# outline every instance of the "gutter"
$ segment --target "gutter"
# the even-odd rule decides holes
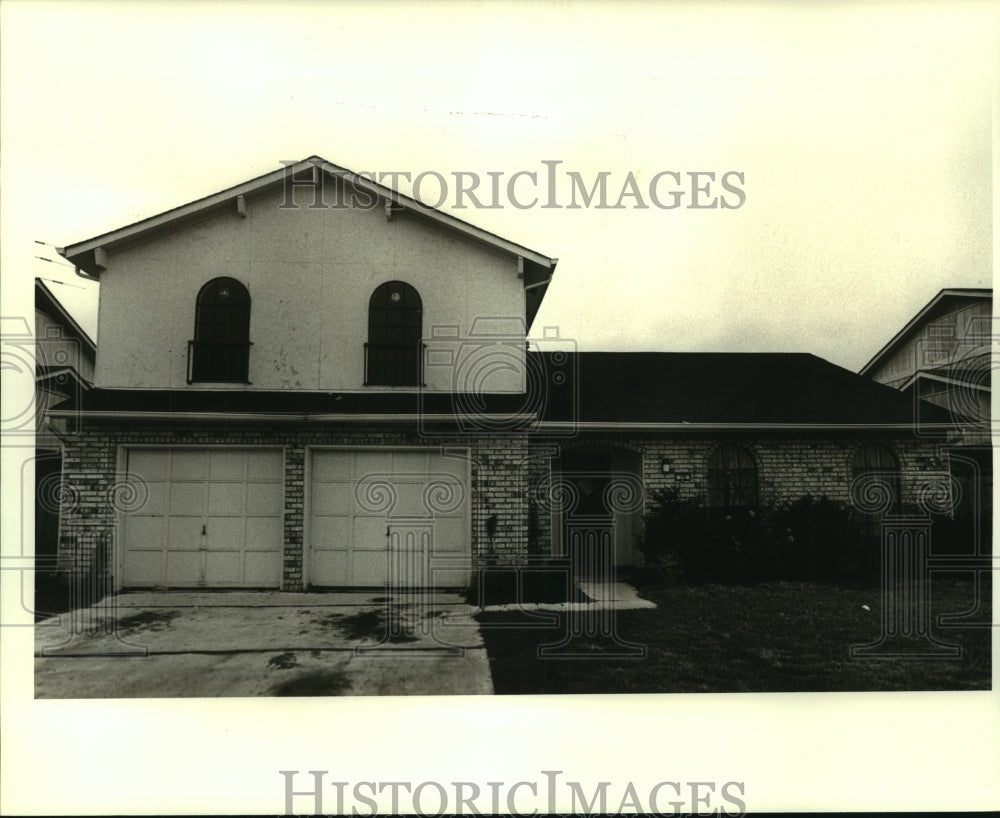
[[[620,431],[667,431],[678,432],[701,431],[759,431],[782,430],[805,431],[854,430],[915,431],[917,427],[925,431],[955,431],[952,424],[878,423],[764,423],[703,423],[673,422],[602,422],[542,421],[536,427],[537,431],[603,430]]]
[[[714,432],[729,431],[857,431],[862,430],[915,432],[918,426],[922,432],[949,432],[955,430],[953,424],[875,423],[842,423],[832,424],[810,423],[775,423],[771,424],[735,423],[544,421],[536,421],[533,414],[497,414],[466,416],[455,414],[380,414],[352,415],[327,413],[317,414],[157,411],[149,412],[105,410],[51,410],[48,416],[65,418],[84,417],[127,420],[176,420],[180,418],[207,421],[322,422],[362,423],[366,422],[443,423],[458,423],[471,418],[482,421],[531,423],[531,432],[614,431]],[[525,431],[522,429],[500,428],[486,431]]]
[[[93,276],[86,272],[78,266],[74,266],[75,273],[80,277],[90,281],[100,283],[99,277]],[[64,256],[64,248],[57,248],[57,252]]]
[[[405,422],[452,423],[461,422],[465,416],[456,414],[369,414],[363,415],[349,414],[310,414],[266,413],[158,411],[150,412],[105,410],[52,410],[47,414],[52,417],[69,418],[84,417],[106,419],[135,420],[171,420],[184,419],[225,422],[250,420],[272,422],[348,422],[352,423],[371,422]],[[488,422],[493,421],[509,424],[513,421],[526,422],[534,420],[534,414],[511,415],[507,414],[475,414],[474,419]]]

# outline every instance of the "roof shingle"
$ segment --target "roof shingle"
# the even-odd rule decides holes
[[[544,422],[633,423],[754,426],[803,425],[913,425],[919,407],[920,423],[950,423],[948,412],[923,401],[917,408],[912,397],[807,353],[546,352],[529,354],[529,394],[489,394],[474,403],[476,412],[508,414],[536,410]],[[407,393],[380,392],[350,393],[181,389],[177,390],[136,390],[94,389],[82,396],[82,409],[91,411],[248,413],[315,414],[459,414],[470,409],[470,401],[439,392]]]

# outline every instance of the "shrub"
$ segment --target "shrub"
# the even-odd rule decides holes
[[[686,564],[689,555],[704,549],[706,542],[704,527],[705,511],[703,497],[681,499],[676,488],[656,491],[651,498],[652,511],[646,515],[643,535],[637,538],[636,546],[643,553],[645,572],[653,577],[675,573],[678,568],[686,578],[691,579],[692,566]]]
[[[703,496],[682,498],[674,488],[655,492],[651,498],[651,509],[645,518],[645,532],[636,545],[644,555],[646,576],[653,578],[674,579],[680,574],[688,583],[754,581],[766,579],[844,581],[870,580],[877,575],[878,557],[877,545],[866,542],[853,510],[844,504],[827,498],[808,495],[780,506],[762,505],[755,509],[709,509]]]
[[[758,510],[738,509],[723,513],[708,509],[703,497],[681,498],[676,488],[655,492],[652,497],[652,510],[645,518],[645,532],[636,544],[644,556],[645,572],[653,577],[673,578],[679,572],[687,582],[728,581],[752,578],[760,546],[761,526]]]
[[[874,557],[877,565],[877,545],[869,542],[864,533],[864,527],[853,510],[845,504],[822,496],[806,495],[790,503],[784,504],[775,510],[773,522],[776,537],[780,542],[780,558],[783,565],[782,578],[835,581],[857,580],[870,571],[872,564],[870,557]]]

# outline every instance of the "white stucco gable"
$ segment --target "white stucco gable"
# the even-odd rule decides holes
[[[364,385],[369,300],[378,286],[390,281],[406,282],[420,294],[425,345],[423,380],[429,390],[507,392],[524,390],[525,336],[557,262],[368,181],[347,177],[348,172],[313,156],[299,164],[116,231],[59,250],[84,273],[101,278],[100,345],[95,379],[97,387],[162,389],[219,388],[220,384],[190,383],[189,346],[194,337],[196,298],[207,282],[226,276],[245,286],[251,300],[248,384],[226,384],[225,389],[344,391],[398,388]],[[311,179],[322,186],[323,207],[314,207],[314,192],[300,182]],[[491,347],[492,364],[479,362]],[[297,183],[293,190],[286,185],[292,173]]]

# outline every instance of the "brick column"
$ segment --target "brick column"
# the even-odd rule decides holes
[[[303,573],[304,563],[304,506],[305,484],[305,447],[301,445],[288,445],[285,450],[284,475],[284,535],[282,580],[281,589],[287,591],[304,591]]]

